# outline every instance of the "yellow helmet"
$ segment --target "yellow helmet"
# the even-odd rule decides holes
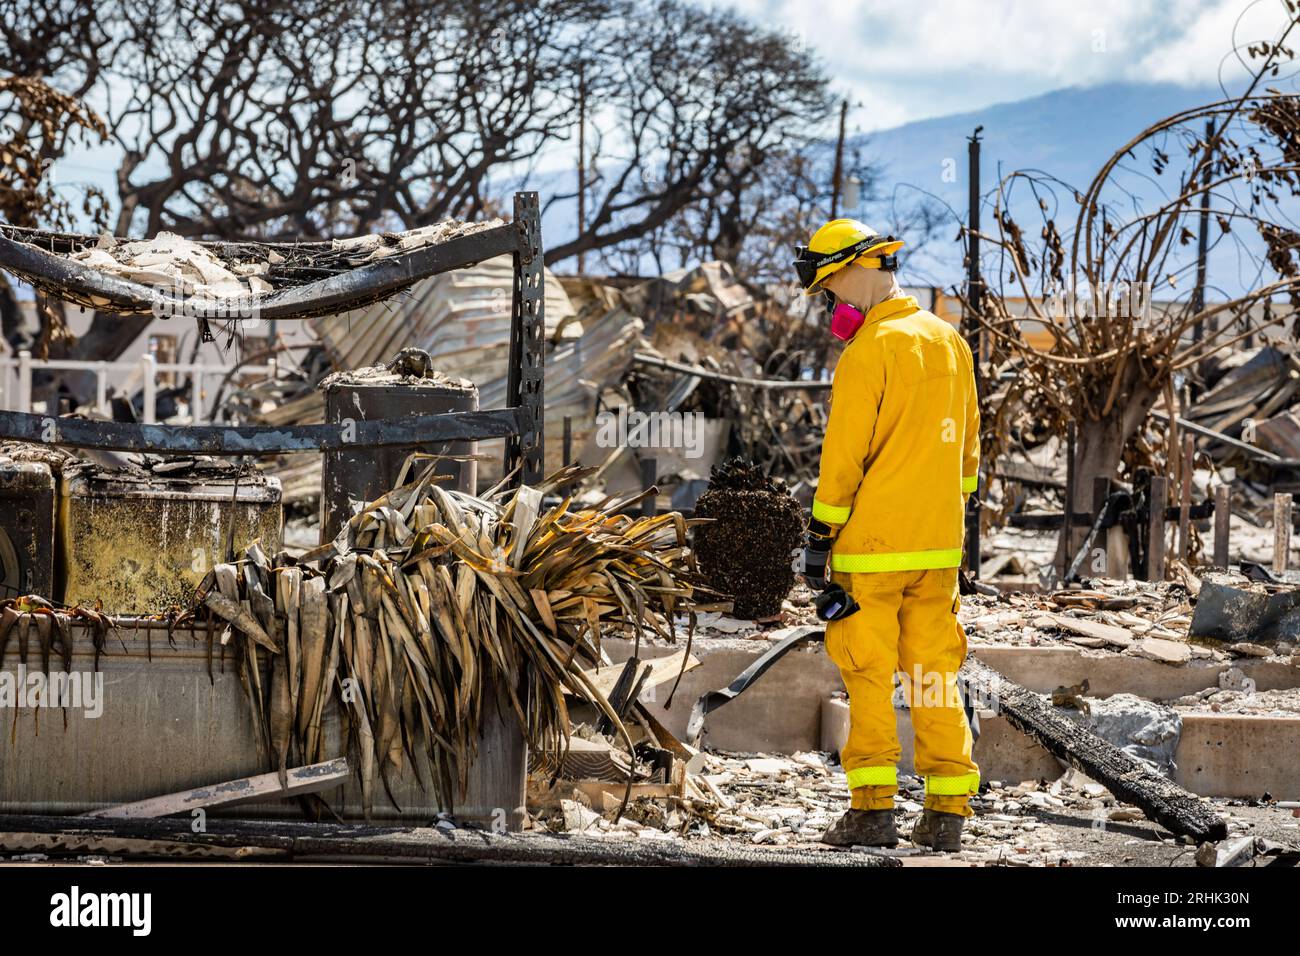
[[[893,254],[905,243],[891,236],[882,236],[873,229],[857,220],[842,218],[829,221],[814,233],[807,246],[796,246],[797,256],[793,264],[807,296],[820,292],[823,280],[857,259],[863,267],[894,271],[898,266]]]

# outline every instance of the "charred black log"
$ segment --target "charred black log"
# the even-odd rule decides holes
[[[1116,797],[1141,809],[1148,817],[1176,834],[1190,837],[1199,842],[1223,840],[1227,835],[1226,825],[1204,801],[1151,770],[1130,755],[1092,733],[1055,709],[1048,700],[1011,681],[977,660],[968,659],[961,671],[976,698],[995,702],[997,710],[1017,729],[1034,739],[1055,756],[1066,761],[1109,789]]]

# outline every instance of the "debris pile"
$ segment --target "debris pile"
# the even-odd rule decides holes
[[[973,595],[964,598],[960,616],[972,645],[986,644],[1034,646],[1071,645],[1098,653],[1142,657],[1174,665],[1200,660],[1222,662],[1242,658],[1277,656],[1288,660],[1297,647],[1293,641],[1279,640],[1267,648],[1244,642],[1219,639],[1193,631],[1193,615],[1200,612],[1196,599],[1183,584],[1089,579],[1084,589],[1059,591],[1048,594],[1009,592],[997,596]]]
[[[67,284],[50,277],[64,274],[64,266],[70,262],[97,276],[123,279],[147,287],[167,286],[168,292],[223,300],[255,298],[277,291],[305,285],[361,267],[378,259],[414,252],[426,247],[503,225],[499,219],[467,223],[451,219],[405,232],[366,235],[345,239],[284,242],[230,241],[195,241],[165,231],[149,239],[128,241],[105,234],[94,236],[48,232],[5,225],[0,227],[0,245],[5,248],[6,268],[52,296],[109,311],[137,311],[136,307],[98,295],[93,302]]]
[[[806,302],[791,303],[738,281],[727,265],[717,262],[635,283],[545,276],[547,473],[573,461],[596,468],[580,492],[595,502],[606,492],[642,487],[641,461],[655,459],[655,483],[674,509],[690,512],[713,466],[731,455],[743,455],[765,472],[786,475],[798,500],[807,507],[812,495],[825,420],[824,400],[839,344],[806,318]],[[278,380],[242,386],[220,400],[215,419],[278,425],[321,422],[324,402],[314,388],[302,388],[299,378],[305,371],[320,378],[332,369],[357,369],[384,361],[403,345],[426,350],[436,371],[477,384],[482,409],[506,404],[512,266],[506,257],[418,281],[407,296],[311,322],[327,366],[312,365],[317,353],[309,352],[297,366],[288,362]],[[660,415],[666,413],[700,417],[701,425],[689,447],[618,436],[611,443],[597,416]],[[291,460],[270,466],[283,479],[287,503],[308,502],[315,492],[316,462]],[[500,479],[498,442],[481,442],[480,477],[488,484]]]
[[[913,858],[934,857],[928,850],[913,846],[907,838],[923,810],[924,782],[912,774],[900,773],[895,815],[901,844],[895,849],[833,849],[819,843],[823,831],[846,807],[849,795],[845,773],[831,754],[808,752],[789,754],[709,752],[700,756],[699,772],[688,777],[688,796],[639,797],[621,819],[616,819],[613,806],[594,804],[577,790],[535,814],[532,826],[543,831],[617,842],[626,840],[668,842],[689,847],[722,844],[767,847],[779,852],[815,854],[811,861],[849,856],[874,856],[909,863]],[[1116,798],[1107,788],[1073,767],[1055,780],[988,781],[970,803],[974,814],[964,830],[962,852],[952,863],[967,866],[1044,867],[1129,864],[1154,865],[1224,865],[1198,860],[1197,848],[1176,840],[1148,821],[1143,811]],[[1300,824],[1282,822],[1290,815],[1271,807],[1247,807],[1216,800],[1215,809],[1227,826],[1230,840],[1202,845],[1212,851],[1233,846],[1242,839],[1261,840],[1258,855],[1295,855],[1292,844]]]
[[[1149,517],[1149,481],[1154,474],[1165,478],[1166,552],[1193,566],[1223,563],[1211,557],[1209,545],[1217,488],[1230,488],[1229,562],[1273,563],[1275,495],[1300,490],[1300,361],[1294,343],[1266,332],[1253,338],[1259,345],[1218,353],[1195,366],[1188,394],[1158,399],[1125,453],[1118,481],[1111,482],[1111,493],[1126,496],[1104,527],[1122,526],[1127,547],[1112,552],[1118,566],[1107,566],[1105,574],[1144,576]],[[1063,497],[1071,481],[1066,426],[1039,408],[1025,407],[986,418],[984,440],[990,480],[982,487],[983,525],[987,533],[982,549],[981,576],[1009,588],[1059,585],[1064,574],[1058,542],[1065,524]],[[997,408],[1022,373],[1013,359],[991,372],[988,408]],[[1094,488],[1075,488],[1075,512],[1092,511]],[[1185,543],[1179,528],[1185,470],[1188,493],[1189,525]],[[1076,518],[1071,559],[1086,532]],[[1296,563],[1298,537],[1288,547],[1286,567]],[[1186,440],[1191,443],[1191,466],[1188,470]]]

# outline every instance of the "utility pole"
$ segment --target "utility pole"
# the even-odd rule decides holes
[[[1212,181],[1212,165],[1209,158],[1214,131],[1214,124],[1211,119],[1206,126],[1206,149],[1207,155],[1203,177],[1204,186],[1200,198],[1198,253],[1196,280],[1192,298],[1192,306],[1194,315],[1203,311],[1205,306],[1205,289],[1207,278],[1207,264],[1209,217],[1210,201],[1209,186]],[[1203,321],[1198,320],[1193,327],[1193,340],[1199,342],[1204,334]]]
[[[978,319],[982,312],[982,283],[979,254],[980,206],[980,133],[984,127],[978,125],[968,139],[968,165],[969,199],[967,245],[968,286],[967,291],[968,310],[963,333],[972,351],[977,400],[983,395],[983,384],[980,372],[982,338]],[[972,494],[967,502],[965,518],[966,524],[966,556],[968,571],[978,578],[980,566],[980,523],[976,495]],[[1071,514],[1073,503],[1066,501],[1066,516]]]
[[[1206,122],[1206,156],[1203,174],[1203,187],[1200,197],[1198,248],[1196,278],[1191,301],[1193,315],[1198,315],[1205,309],[1205,293],[1206,289],[1210,200],[1209,186],[1212,181],[1212,143],[1215,133],[1213,119]],[[1193,323],[1192,336],[1194,342],[1199,343],[1205,336],[1205,320],[1199,319]],[[1200,391],[1195,380],[1190,380],[1185,387],[1188,401],[1194,401]]]
[[[585,126],[586,104],[585,67],[580,62],[578,69],[578,147],[577,170],[577,232],[580,237],[585,227],[586,211]],[[584,275],[585,256],[583,250],[577,253],[577,274]]]
[[[832,180],[831,219],[838,218],[838,208],[841,189],[841,182],[843,163],[843,153],[846,135],[846,120],[848,108],[848,100],[846,96],[841,103],[839,122],[839,127]]]

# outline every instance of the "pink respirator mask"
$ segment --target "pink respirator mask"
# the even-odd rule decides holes
[[[833,295],[827,292],[827,310],[830,315],[830,331],[837,338],[843,341],[850,341],[865,322],[865,316],[861,311],[846,302],[837,302]]]

